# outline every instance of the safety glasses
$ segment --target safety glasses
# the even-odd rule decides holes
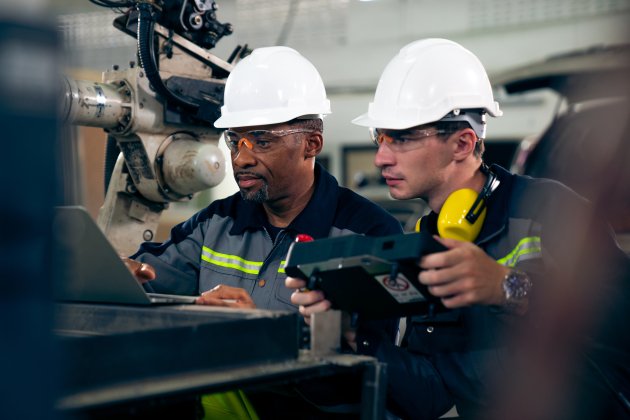
[[[451,131],[443,130],[439,130],[431,128],[427,129],[418,129],[390,130],[370,128],[370,136],[375,145],[380,146],[384,141],[392,151],[399,152],[406,152],[420,147],[422,139],[433,136],[451,133]]]
[[[255,153],[267,153],[276,149],[283,144],[282,138],[291,134],[306,133],[310,133],[314,130],[306,129],[289,129],[285,130],[253,130],[241,133],[233,130],[225,130],[224,135],[225,141],[232,154],[237,154],[242,146],[244,146],[251,151]]]

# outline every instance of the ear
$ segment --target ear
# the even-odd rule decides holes
[[[478,139],[476,133],[470,128],[466,128],[454,134],[454,153],[453,158],[457,161],[463,161],[469,156],[474,154],[475,147]]]
[[[313,158],[320,154],[323,147],[323,138],[322,134],[318,132],[314,132],[309,134],[309,135],[305,140],[305,144],[306,144],[305,148],[304,153],[305,158]]]

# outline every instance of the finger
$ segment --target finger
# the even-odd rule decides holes
[[[252,300],[248,292],[241,288],[224,285],[220,284],[212,289],[202,293],[202,296],[207,296],[215,298],[227,299],[240,300]]]
[[[156,279],[156,274],[155,269],[150,265],[145,263],[141,263],[135,272],[136,278],[142,282],[140,283],[144,283],[148,281]]]
[[[211,295],[202,295],[196,299],[195,303],[197,304],[211,306],[229,307],[233,308],[250,309],[256,308],[255,304],[250,300],[223,299]]]
[[[307,306],[300,306],[299,311],[305,318],[309,317],[315,313],[323,312],[329,310],[332,304],[327,300],[323,300],[315,304]]]
[[[467,260],[479,258],[483,255],[486,255],[479,247],[474,244],[467,242],[459,241],[451,239],[447,239],[447,241],[451,241],[451,244],[456,244],[448,250],[423,256],[420,260],[419,266],[424,269],[438,268],[442,268],[456,265]]]
[[[451,249],[463,246],[469,243],[470,242],[462,241],[450,238],[444,238],[434,234],[433,238],[440,243],[446,247],[450,249]]]
[[[222,299],[214,297],[201,295],[195,301],[196,304],[212,306],[219,306],[226,307],[228,306],[228,302]]]
[[[423,256],[420,260],[419,264],[420,268],[427,270],[430,269],[438,269],[453,265],[453,261],[457,262],[457,258],[458,250],[450,250],[430,254]]]
[[[347,343],[353,351],[357,351],[356,335],[356,331],[350,330],[345,330],[347,331],[343,331],[343,336]]]
[[[256,308],[256,306],[254,302],[250,299],[251,300],[235,300],[237,301],[229,300],[224,300],[225,306],[233,308],[246,309],[252,309]]]
[[[445,297],[459,295],[470,291],[470,286],[471,282],[468,280],[457,280],[446,283],[438,285],[432,286],[428,286],[428,290],[433,296],[440,297]]]
[[[201,297],[210,299],[219,299],[223,303],[219,306],[240,307],[253,308],[256,306],[248,292],[241,288],[223,285],[219,285],[210,290],[202,293]]]
[[[126,257],[121,257],[122,260],[127,268],[141,284],[145,283],[156,278],[156,274],[155,270],[150,264],[142,263]]]
[[[291,296],[291,302],[296,305],[306,305],[304,306],[312,305],[318,302],[325,300],[325,296],[323,292],[318,290],[311,291],[305,292],[295,291]]]
[[[288,277],[285,280],[285,286],[288,288],[293,289],[297,289],[304,288],[306,285],[306,281],[298,278]]]
[[[129,271],[133,274],[134,274],[138,267],[139,267],[140,263],[136,261],[126,257],[121,257],[122,260],[125,265]]]
[[[438,269],[434,269],[422,270],[418,275],[418,281],[423,284],[429,286],[433,286],[446,284],[457,280],[461,277],[462,273],[461,267],[456,266]]]

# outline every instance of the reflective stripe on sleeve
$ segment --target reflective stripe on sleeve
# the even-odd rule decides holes
[[[540,258],[542,254],[541,238],[537,236],[527,237],[520,240],[514,249],[506,256],[497,260],[497,262],[505,266],[514,267],[520,261],[535,258]]]
[[[211,264],[223,267],[235,269],[246,273],[255,275],[259,274],[260,268],[263,264],[263,262],[252,261],[246,260],[238,256],[221,253],[215,251],[203,245],[201,259]]]

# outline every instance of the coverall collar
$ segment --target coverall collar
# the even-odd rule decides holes
[[[490,169],[497,177],[501,183],[488,199],[487,206],[487,215],[480,233],[475,243],[480,245],[497,235],[504,230],[507,225],[508,221],[510,198],[510,193],[512,190],[513,176],[510,172],[498,165],[492,164]]]
[[[335,178],[324,169],[317,161],[315,167],[315,190],[307,205],[286,229],[298,233],[305,233],[316,239],[328,237],[335,215],[338,192],[338,183]],[[240,199],[234,224],[229,233],[233,235],[241,234],[246,230],[262,230],[267,223],[264,209],[261,204]]]
[[[490,240],[504,230],[508,222],[510,194],[514,175],[498,165],[494,164],[489,167],[501,183],[488,199],[487,204],[487,215],[480,233],[475,243],[480,245]],[[437,225],[438,215],[432,211],[428,216],[423,218],[421,222],[421,231],[427,230],[437,235]]]

